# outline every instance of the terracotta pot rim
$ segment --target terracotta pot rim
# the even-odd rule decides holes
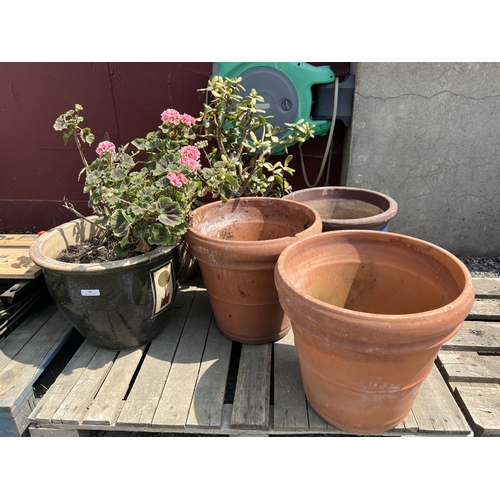
[[[209,244],[217,246],[225,246],[229,245],[234,248],[239,248],[244,254],[246,249],[252,249],[250,253],[254,254],[255,250],[265,242],[268,246],[275,245],[277,253],[281,253],[281,248],[286,247],[293,243],[299,239],[303,239],[307,233],[314,231],[315,225],[321,225],[321,219],[317,211],[303,203],[282,198],[264,197],[242,197],[232,199],[226,202],[217,201],[209,204],[198,207],[193,213],[214,210],[216,206],[227,206],[229,203],[233,205],[241,201],[247,203],[261,205],[276,203],[284,203],[299,207],[303,210],[309,212],[311,216],[312,224],[308,227],[293,236],[287,236],[268,240],[238,241],[222,239],[207,235],[192,227],[192,222],[194,215],[191,218],[187,234],[186,235],[188,241],[190,237],[206,240]]]
[[[170,252],[177,248],[177,246],[167,246],[159,247],[144,254],[124,259],[99,263],[86,264],[70,263],[62,262],[45,255],[44,247],[50,239],[62,235],[64,230],[81,223],[82,227],[90,223],[81,219],[76,219],[71,221],[61,224],[49,230],[44,234],[36,239],[31,246],[29,253],[31,260],[41,268],[62,273],[99,273],[105,271],[117,270],[140,264],[144,262],[153,260],[160,256]],[[90,220],[96,217],[89,217]]]
[[[368,199],[360,200],[383,209],[382,213],[366,217],[350,219],[345,219],[323,218],[323,222],[328,226],[343,228],[350,221],[355,221],[358,229],[369,229],[378,225],[383,225],[389,222],[396,216],[398,209],[398,204],[393,198],[383,193],[368,189],[342,186],[324,186],[318,187],[302,189],[291,193],[285,196],[284,199],[294,199],[294,195],[307,193],[322,193],[334,191],[341,193],[346,193],[353,194],[358,193],[368,195]],[[385,201],[388,205],[385,209],[372,201],[377,199]],[[341,197],[338,199],[357,199],[350,197]],[[306,201],[301,203],[307,203]]]
[[[395,233],[370,230],[349,229],[323,233],[306,237],[293,243],[282,252],[276,264],[275,273],[284,284],[296,294],[305,297],[312,303],[314,308],[335,312],[358,322],[361,321],[372,322],[377,320],[396,323],[413,319],[420,320],[424,318],[428,321],[436,322],[437,318],[443,318],[443,312],[449,312],[456,309],[464,309],[464,299],[468,296],[474,298],[474,287],[471,275],[466,266],[450,252],[432,243],[414,237]],[[312,240],[329,239],[337,239],[350,236],[368,236],[382,240],[396,237],[421,245],[426,245],[433,249],[446,255],[456,264],[463,273],[465,281],[465,286],[456,299],[441,307],[417,313],[399,314],[392,314],[370,313],[339,307],[317,299],[310,295],[302,292],[288,280],[284,278],[283,268],[286,257],[300,245],[308,245]]]

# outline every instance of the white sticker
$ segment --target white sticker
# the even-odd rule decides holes
[[[95,290],[90,289],[84,290],[82,288],[81,293],[81,295],[84,296],[100,296],[100,292],[101,291],[93,289]]]

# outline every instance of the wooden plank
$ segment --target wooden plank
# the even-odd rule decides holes
[[[151,426],[160,398],[170,371],[173,358],[185,323],[191,308],[197,290],[195,286],[186,286],[179,291],[165,321],[165,327],[163,331],[150,345],[140,370],[116,422],[117,427],[124,425]]]
[[[212,321],[209,332],[192,404],[189,412],[186,427],[208,428],[212,427],[216,428],[220,428],[222,424],[222,414],[224,403],[224,397],[227,379],[231,353],[232,342],[220,332],[214,321]]]
[[[395,433],[418,433],[418,423],[412,409],[401,423],[400,423],[390,432]]]
[[[274,430],[291,432],[309,430],[309,426],[307,402],[302,383],[299,361],[296,350],[294,346],[294,336],[291,329],[288,334],[274,344]]]
[[[475,387],[457,386],[455,391],[457,398],[459,404],[466,415],[474,431],[475,436],[500,436],[500,386],[493,385],[489,387]]]
[[[94,399],[82,422],[83,424],[104,425],[111,425],[115,419],[119,408],[122,404],[132,378],[141,360],[144,353],[145,347],[120,352],[97,395]]]
[[[467,435],[472,432],[465,418],[435,365],[433,365],[432,371],[422,384],[418,395],[412,408],[412,412],[418,425],[418,429],[419,433],[434,433],[456,435],[462,434]]]
[[[238,429],[267,429],[269,425],[270,384],[271,366],[272,344],[268,343],[259,345],[251,345],[243,344],[241,354],[232,412],[231,427]]]
[[[29,248],[39,235],[33,234],[0,234],[0,247],[12,247]]]
[[[75,425],[81,423],[88,408],[110,370],[119,351],[114,351],[102,349],[98,349],[76,383],[75,384],[54,414],[52,418],[54,422],[73,424]]]
[[[467,319],[474,320],[483,320],[500,321],[500,300],[496,299],[476,299],[473,304],[472,309]]]
[[[500,278],[473,278],[475,293],[476,298],[500,298]]]
[[[1,372],[0,401],[0,412],[19,401],[31,390],[33,384],[69,337],[72,327],[58,310],[22,348]]]
[[[179,345],[155,414],[152,425],[158,426],[185,427],[197,381],[203,354],[212,316],[212,311],[207,293],[198,292],[195,297],[192,305],[197,314],[188,316]]]
[[[0,279],[33,279],[41,274],[42,270],[39,266],[35,265],[29,256],[29,248],[18,248],[2,247],[0,250]]]
[[[96,353],[98,348],[85,340],[70,361],[62,371],[55,382],[50,387],[35,409],[29,417],[30,422],[42,424],[47,424],[52,423],[54,414],[56,413],[59,407],[78,381],[84,372],[86,368]]]
[[[496,356],[479,356],[476,352],[462,351],[440,351],[438,358],[445,372],[445,377],[447,382],[471,382],[494,383],[500,383],[500,357]]]
[[[441,351],[457,351],[494,352],[500,352],[500,322],[482,321],[465,321],[457,334],[451,339],[443,345]]]
[[[323,418],[318,415],[312,407],[309,402],[307,402],[308,412],[308,417],[310,430],[320,433],[324,433],[347,434],[346,431],[340,430],[324,420]]]
[[[0,381],[1,379],[1,373],[16,355],[56,312],[58,308],[51,302],[45,307],[38,309],[8,336],[0,341]]]

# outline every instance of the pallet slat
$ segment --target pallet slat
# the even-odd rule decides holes
[[[240,362],[233,406],[233,412],[230,427],[238,429],[268,429],[270,412],[270,384],[272,343],[258,345],[242,345]]]
[[[480,387],[475,387],[457,386],[455,392],[460,405],[470,422],[476,436],[500,436],[500,386]]]
[[[118,410],[129,387],[130,383],[144,352],[144,347],[133,350],[120,352],[110,371],[98,393],[84,417],[81,423],[88,424],[92,424],[111,425],[115,419]]]
[[[291,330],[287,335],[275,343],[274,348],[274,429],[290,432],[307,430],[309,429],[308,406],[305,394],[303,389],[300,368],[297,353],[294,346],[294,340],[293,331]]]
[[[30,424],[29,417],[37,404],[33,386],[49,365],[52,360],[68,340],[72,333],[72,328],[51,303],[38,309],[16,329],[0,342],[0,436],[22,436]]]
[[[38,236],[34,234],[0,234],[0,247],[29,248]]]
[[[438,432],[441,434],[447,434],[456,435],[462,433],[466,435],[470,434],[471,430],[466,420],[455,403],[453,396],[440,375],[436,365],[433,365],[433,369],[422,385],[419,392],[412,409],[412,413],[418,425],[419,433],[425,433]]]
[[[33,279],[43,273],[39,266],[35,265],[29,256],[29,248],[38,235],[6,234],[0,234],[0,279]]]
[[[216,428],[220,428],[222,424],[222,415],[224,403],[224,397],[230,360],[232,343],[229,339],[222,335],[213,321],[208,334],[207,343],[201,364],[197,383],[187,421],[187,427],[208,428],[212,427]]]
[[[51,386],[29,418],[31,422],[41,424],[50,424],[54,422],[53,416],[57,411],[76,384],[99,349],[85,340],[70,361],[57,378],[57,382]]]
[[[188,316],[164,389],[160,398],[152,424],[153,426],[161,426],[184,427],[186,424],[192,399],[194,393],[207,336],[209,330],[212,313],[207,294],[195,294],[193,305],[196,309],[198,314]]]

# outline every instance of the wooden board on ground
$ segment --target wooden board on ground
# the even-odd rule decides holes
[[[29,256],[29,248],[38,235],[0,234],[0,279],[8,279],[12,280],[19,279],[33,279],[41,274],[42,270],[39,266],[35,265]]]

